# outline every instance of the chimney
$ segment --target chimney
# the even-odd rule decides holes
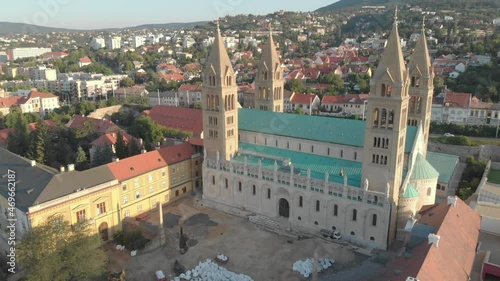
[[[161,147],[161,146],[160,142],[157,142],[157,144],[155,148],[157,149],[155,150],[159,150]]]
[[[458,199],[457,196],[448,196],[447,199],[447,204],[448,206],[453,205],[453,207],[456,207],[457,199]]]
[[[440,241],[440,236],[435,234],[432,234],[432,233],[428,235],[428,244],[433,244],[437,247],[438,247],[439,239]]]
[[[115,156],[112,157],[112,162],[114,162],[118,163],[119,162],[119,158]]]
[[[64,166],[60,166],[60,172],[63,173],[65,172],[65,167]]]
[[[75,169],[74,164],[68,164],[68,169],[67,167],[68,172],[73,171],[74,171],[74,167]]]
[[[32,167],[36,166],[36,161],[35,160],[31,160],[31,161],[30,165],[31,163],[31,167]]]
[[[141,137],[139,140],[139,143],[142,147],[143,143],[143,139]]]

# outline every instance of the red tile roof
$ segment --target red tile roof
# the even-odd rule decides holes
[[[467,280],[471,274],[475,256],[476,248],[479,237],[479,231],[481,219],[479,215],[460,199],[457,199],[456,206],[450,205],[448,207],[446,199],[432,208],[428,208],[422,214],[418,224],[425,224],[436,229],[435,234],[441,237],[437,247],[432,244],[428,244],[427,239],[413,248],[410,257],[399,257],[387,272],[386,276],[381,280],[404,281],[408,277],[413,277],[419,280],[431,281],[454,280]],[[394,270],[401,270],[402,274],[394,275]]]
[[[178,91],[188,91],[197,92],[201,92],[201,85],[182,84],[179,88]]]
[[[25,104],[26,100],[24,97],[20,96],[11,96],[13,97],[0,98],[0,108],[9,108],[15,105]]]
[[[321,103],[324,104],[338,104],[343,103],[344,99],[343,96],[337,96],[329,95],[325,95],[322,100]]]
[[[471,99],[471,94],[469,93],[457,93],[448,91],[446,94],[445,99],[445,103],[446,103],[450,104],[447,106],[456,107],[458,106],[464,108],[469,108]]]
[[[93,146],[98,146],[102,147],[103,146],[116,144],[117,140],[118,140],[117,135],[118,131],[113,132],[107,133],[101,136],[90,143]],[[122,131],[121,133],[124,141],[127,146],[133,138],[134,140],[135,138],[127,133]]]
[[[307,94],[299,93],[295,93],[292,98],[291,101],[291,103],[300,104],[309,104],[314,101],[317,97],[317,95],[313,94]]]
[[[161,168],[167,165],[175,163],[189,159],[195,151],[189,143],[184,143],[177,145],[163,148],[142,154],[141,154],[111,163],[107,164],[107,165],[113,174],[120,182]]]
[[[116,124],[109,120],[99,119],[93,118],[77,115],[76,115],[65,125],[69,128],[73,129],[80,128],[84,127],[86,122],[91,122],[95,130],[100,133],[103,134],[114,131],[119,130],[119,128]]]
[[[84,57],[79,59],[80,63],[92,63],[91,59],[88,57]]]
[[[53,94],[49,93],[45,93],[36,91],[31,91],[29,95],[29,97],[38,97],[42,99],[45,98],[56,98],[57,96]]]
[[[148,116],[154,121],[165,127],[170,128],[177,129],[188,132],[192,132],[194,137],[199,137],[203,131],[203,127],[202,110],[178,107],[168,106],[162,105],[158,105],[149,110]]]

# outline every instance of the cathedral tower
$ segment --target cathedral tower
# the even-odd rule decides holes
[[[434,88],[433,83],[434,75],[432,66],[430,61],[425,33],[425,27],[423,26],[421,35],[418,40],[409,64],[409,76],[410,82],[409,93],[410,97],[407,124],[414,126],[422,126],[422,130],[424,135],[424,142],[422,152],[423,156],[426,156],[432,108],[432,101]]]
[[[407,122],[408,100],[408,79],[398,33],[397,20],[396,16],[393,27],[377,69],[370,83],[370,94],[367,105],[367,118],[365,132],[364,152],[362,170],[362,178],[363,184],[368,185],[369,190],[384,192],[387,188],[390,194],[389,199],[396,205],[399,199],[399,190],[402,183]]]
[[[255,109],[278,112],[283,112],[283,99],[284,81],[281,63],[276,51],[276,47],[273,40],[271,29],[270,31],[269,38],[263,50],[261,59],[257,71],[255,82],[256,91],[255,96]]]
[[[205,66],[203,77],[202,94],[203,98],[202,103],[203,109],[203,131],[204,145],[206,152],[206,157],[213,158],[219,157],[224,160],[229,160],[235,153],[238,149],[238,123],[237,88],[234,70],[221,37],[218,21],[215,40]]]

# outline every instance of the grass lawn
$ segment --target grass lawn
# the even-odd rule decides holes
[[[489,174],[488,175],[488,182],[490,182],[496,184],[500,184],[500,170],[490,170]]]

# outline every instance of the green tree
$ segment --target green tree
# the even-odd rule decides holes
[[[123,135],[119,130],[117,134],[116,137],[116,142],[115,147],[116,155],[119,159],[123,159],[128,157],[128,149],[124,142]]]
[[[142,116],[135,120],[132,124],[129,129],[129,133],[137,138],[141,138],[147,143],[151,143],[159,141],[163,136],[163,127],[155,122],[150,118],[146,116]]]
[[[295,114],[299,114],[301,115],[305,114],[303,108],[300,106],[298,106],[294,111]]]
[[[285,89],[297,93],[304,93],[306,89],[306,88],[302,81],[297,79],[294,79],[289,82],[285,84]]]
[[[12,122],[13,131],[9,133],[7,140],[7,149],[12,152],[21,156],[25,156],[29,148],[29,130],[28,123],[24,115],[19,111],[13,111],[7,116],[10,118],[9,121]]]
[[[135,85],[135,84],[134,80],[130,79],[132,78],[126,77],[120,81],[120,86],[123,87],[130,87]]]
[[[0,112],[0,130],[2,130],[6,128],[6,117],[2,114],[4,113]]]
[[[128,61],[124,64],[123,69],[126,73],[127,72],[134,70],[135,66],[134,65],[131,61]]]
[[[93,160],[93,165],[94,167],[104,165],[111,162],[114,155],[112,150],[111,147],[107,145],[103,147],[97,146],[94,154],[95,156]]]
[[[96,235],[90,235],[88,229],[83,224],[71,227],[67,221],[63,221],[63,217],[50,217],[40,225],[33,228],[32,231],[27,233],[19,243],[17,248],[19,264],[23,267],[26,273],[24,277],[26,281],[42,281],[93,280],[105,274],[107,257],[103,249],[103,242],[100,236]]]
[[[85,167],[87,163],[87,157],[85,152],[81,146],[78,146],[77,152],[76,155],[76,161],[77,169],[79,170],[83,170]]]
[[[127,149],[128,149],[128,153],[129,157],[131,157],[137,155],[141,153],[141,149],[142,149],[139,144],[136,140],[132,139],[129,143]]]
[[[27,153],[27,157],[37,162],[42,164],[46,164],[46,152],[48,145],[49,139],[48,126],[41,121],[39,121],[35,130],[30,133],[29,139],[30,139],[28,152]]]

